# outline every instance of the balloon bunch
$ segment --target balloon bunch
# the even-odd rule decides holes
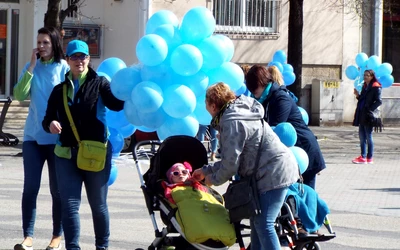
[[[139,64],[127,67],[114,58],[108,59],[102,62],[97,70],[111,79],[111,91],[117,98],[125,101],[124,111],[125,119],[137,129],[146,132],[156,131],[158,136],[161,140],[174,135],[181,135],[196,136],[199,124],[210,125],[211,117],[205,108],[205,95],[207,87],[217,82],[225,82],[234,91],[238,94],[245,91],[243,70],[236,64],[229,61],[233,58],[234,48],[233,42],[225,35],[213,35],[216,23],[212,14],[206,7],[195,7],[186,12],[181,22],[177,18],[171,11],[165,10],[158,11],[151,16],[146,25],[146,33],[138,42],[136,46],[136,55],[140,62]]]
[[[388,88],[393,84],[394,80],[393,76],[391,75],[393,71],[393,66],[389,63],[381,63],[379,57],[375,55],[369,57],[364,53],[357,53],[355,60],[357,65],[350,65],[346,68],[345,73],[350,80],[354,80],[354,88],[360,92],[362,88],[363,84],[363,75],[365,70],[373,70],[378,80],[382,85],[383,88]]]
[[[281,142],[288,147],[294,155],[298,164],[300,173],[304,173],[308,167],[309,163],[309,159],[307,153],[301,148],[297,146],[294,146],[297,140],[297,135],[296,131],[291,123],[286,122],[282,122],[277,125],[273,130],[277,135]]]
[[[106,119],[108,127],[109,135],[108,139],[110,144],[112,145],[112,153],[111,170],[108,185],[112,185],[115,181],[117,177],[118,171],[116,164],[116,158],[118,158],[124,146],[124,138],[131,136],[135,132],[136,128],[131,124],[126,119],[123,111],[115,112],[116,111],[107,110],[106,115]]]
[[[286,53],[282,50],[278,50],[274,53],[273,58],[273,59],[269,64],[268,62],[268,66],[276,66],[282,74],[283,79],[286,86],[293,84],[296,78],[293,67],[289,64],[286,63],[287,59],[287,57]]]

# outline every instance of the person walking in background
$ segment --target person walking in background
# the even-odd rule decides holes
[[[43,128],[50,133],[59,135],[58,142],[55,148],[58,181],[62,206],[62,218],[65,240],[65,249],[70,250],[76,250],[80,249],[79,243],[80,227],[79,209],[81,201],[82,184],[85,184],[87,196],[92,213],[94,228],[96,250],[103,250],[108,249],[110,232],[109,227],[109,215],[107,203],[108,183],[111,167],[112,147],[108,140],[108,131],[105,117],[106,107],[114,111],[119,111],[123,109],[124,102],[119,100],[112,94],[109,81],[104,77],[100,77],[93,69],[88,66],[90,59],[88,44],[79,40],[74,40],[68,43],[66,53],[70,71],[66,74],[65,81],[55,87],[50,96],[45,116],[42,123]],[[95,172],[79,169],[77,165],[77,154],[79,145],[69,121],[64,104],[63,88],[67,89],[68,105],[79,136],[81,140],[90,140],[108,144],[105,166],[101,171]]]
[[[261,213],[250,218],[251,232],[251,249],[277,250],[281,248],[274,224],[283,204],[289,186],[299,180],[299,172],[296,160],[290,149],[283,144],[267,123],[263,122],[264,110],[261,104],[252,98],[242,95],[236,97],[227,84],[217,83],[208,88],[206,94],[206,108],[213,118],[211,124],[220,134],[221,160],[212,165],[208,165],[194,171],[193,179],[200,181],[205,179],[205,185],[221,185],[237,174],[242,178],[255,174],[261,209]],[[254,166],[258,152],[259,146],[261,150],[259,156],[259,166]]]
[[[64,79],[65,73],[70,69],[65,59],[61,44],[61,40],[59,32],[53,28],[42,28],[38,30],[37,43],[37,47],[32,50],[31,59],[25,66],[14,89],[14,96],[17,100],[22,101],[30,97],[30,104],[29,111],[24,130],[24,136],[22,149],[24,172],[24,185],[22,199],[22,224],[24,240],[21,243],[14,246],[14,250],[31,250],[33,242],[34,230],[36,216],[37,198],[39,192],[43,167],[44,163],[47,162],[48,167],[50,191],[53,203],[52,207],[53,235],[49,245],[45,250],[60,249],[61,245],[62,228],[61,221],[61,204],[57,182],[54,152],[57,136],[46,133],[41,126],[41,122],[45,114],[48,99],[54,86],[65,80]]]
[[[373,126],[370,121],[374,118],[373,112],[382,104],[381,93],[383,88],[376,78],[375,74],[373,70],[364,70],[364,82],[360,95],[356,89],[354,89],[354,94],[358,100],[353,122],[353,126],[359,126],[359,135],[361,154],[360,156],[352,160],[353,163],[358,164],[373,164],[373,157],[374,145],[372,136]]]
[[[303,119],[300,111],[295,102],[288,92],[285,85],[280,85],[274,81],[270,73],[267,68],[261,65],[254,65],[249,71],[246,76],[246,86],[252,94],[252,96],[262,104],[265,110],[265,116],[264,118],[270,126],[275,126],[280,123],[285,122],[291,123],[295,129],[297,134],[297,141],[295,145],[305,150],[309,159],[309,165],[307,169],[302,175],[304,184],[306,184],[315,189],[316,181],[316,174],[326,168],[325,161],[315,136],[305,123]]]
[[[205,140],[207,129],[209,130],[210,138],[209,137],[211,147],[210,158],[211,161],[215,161],[216,159],[216,155],[218,147],[218,143],[217,132],[214,128],[210,127],[212,126],[202,125],[200,123],[199,128],[197,135],[197,139],[202,142]]]

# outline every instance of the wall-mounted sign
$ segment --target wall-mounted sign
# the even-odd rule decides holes
[[[65,53],[67,45],[71,40],[78,39],[84,41],[88,44],[90,56],[96,58],[100,57],[100,40],[101,31],[100,26],[96,25],[88,25],[82,24],[78,25],[64,24],[63,27],[65,34],[63,38],[63,48]]]
[[[7,37],[7,25],[5,24],[0,24],[0,39],[6,39]]]
[[[323,88],[339,88],[340,86],[340,82],[338,81],[324,81],[323,84]]]

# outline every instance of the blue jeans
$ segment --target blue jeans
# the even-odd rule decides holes
[[[53,232],[53,236],[62,236],[61,213],[61,203],[58,189],[55,165],[54,145],[40,145],[35,141],[24,141],[22,146],[23,154],[24,178],[24,185],[22,199],[22,224],[24,237],[33,237],[36,214],[37,198],[40,187],[43,167],[45,161],[47,161],[48,168],[50,192],[52,197],[52,210]]]
[[[360,141],[361,155],[363,158],[367,158],[370,159],[373,157],[374,145],[372,135],[373,128],[372,126],[364,125],[359,125],[359,137]],[[368,152],[367,149],[367,145],[368,147]]]
[[[57,176],[59,185],[62,207],[62,218],[65,240],[65,248],[68,250],[79,250],[80,224],[79,209],[81,202],[82,183],[84,183],[89,204],[91,209],[95,235],[95,241],[96,247],[108,247],[110,231],[109,228],[109,215],[107,203],[108,183],[111,167],[112,146],[108,142],[107,154],[105,168],[101,171],[97,172],[93,172],[81,170],[77,167],[77,149],[71,149],[72,159],[61,158],[56,156],[57,172]]]
[[[212,153],[216,153],[218,144],[218,140],[216,136],[218,131],[210,126],[209,126],[210,137],[211,151]],[[197,135],[197,139],[201,141],[204,141],[208,125],[201,125],[200,123],[199,128]]]
[[[274,225],[275,222],[283,205],[285,197],[287,193],[288,188],[286,187],[284,188],[274,189],[261,194],[260,195],[261,214],[257,215],[250,219],[251,233],[251,250],[280,250],[281,248],[279,240]]]

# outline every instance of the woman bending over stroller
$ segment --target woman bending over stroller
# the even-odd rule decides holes
[[[261,213],[250,218],[251,234],[251,249],[258,250],[281,250],[280,243],[274,227],[274,223],[281,209],[289,186],[299,180],[299,172],[296,160],[290,151],[279,139],[267,123],[263,124],[264,110],[261,104],[254,99],[243,95],[236,97],[233,91],[225,83],[218,83],[208,88],[206,94],[206,108],[213,118],[210,124],[218,130],[220,135],[221,161],[194,171],[193,178],[197,180],[205,180],[206,185],[221,185],[230,179],[233,175],[238,174],[241,178],[252,175],[259,144],[261,149],[259,164],[256,168],[256,177],[261,209]],[[260,145],[261,138],[263,138],[262,144]]]

